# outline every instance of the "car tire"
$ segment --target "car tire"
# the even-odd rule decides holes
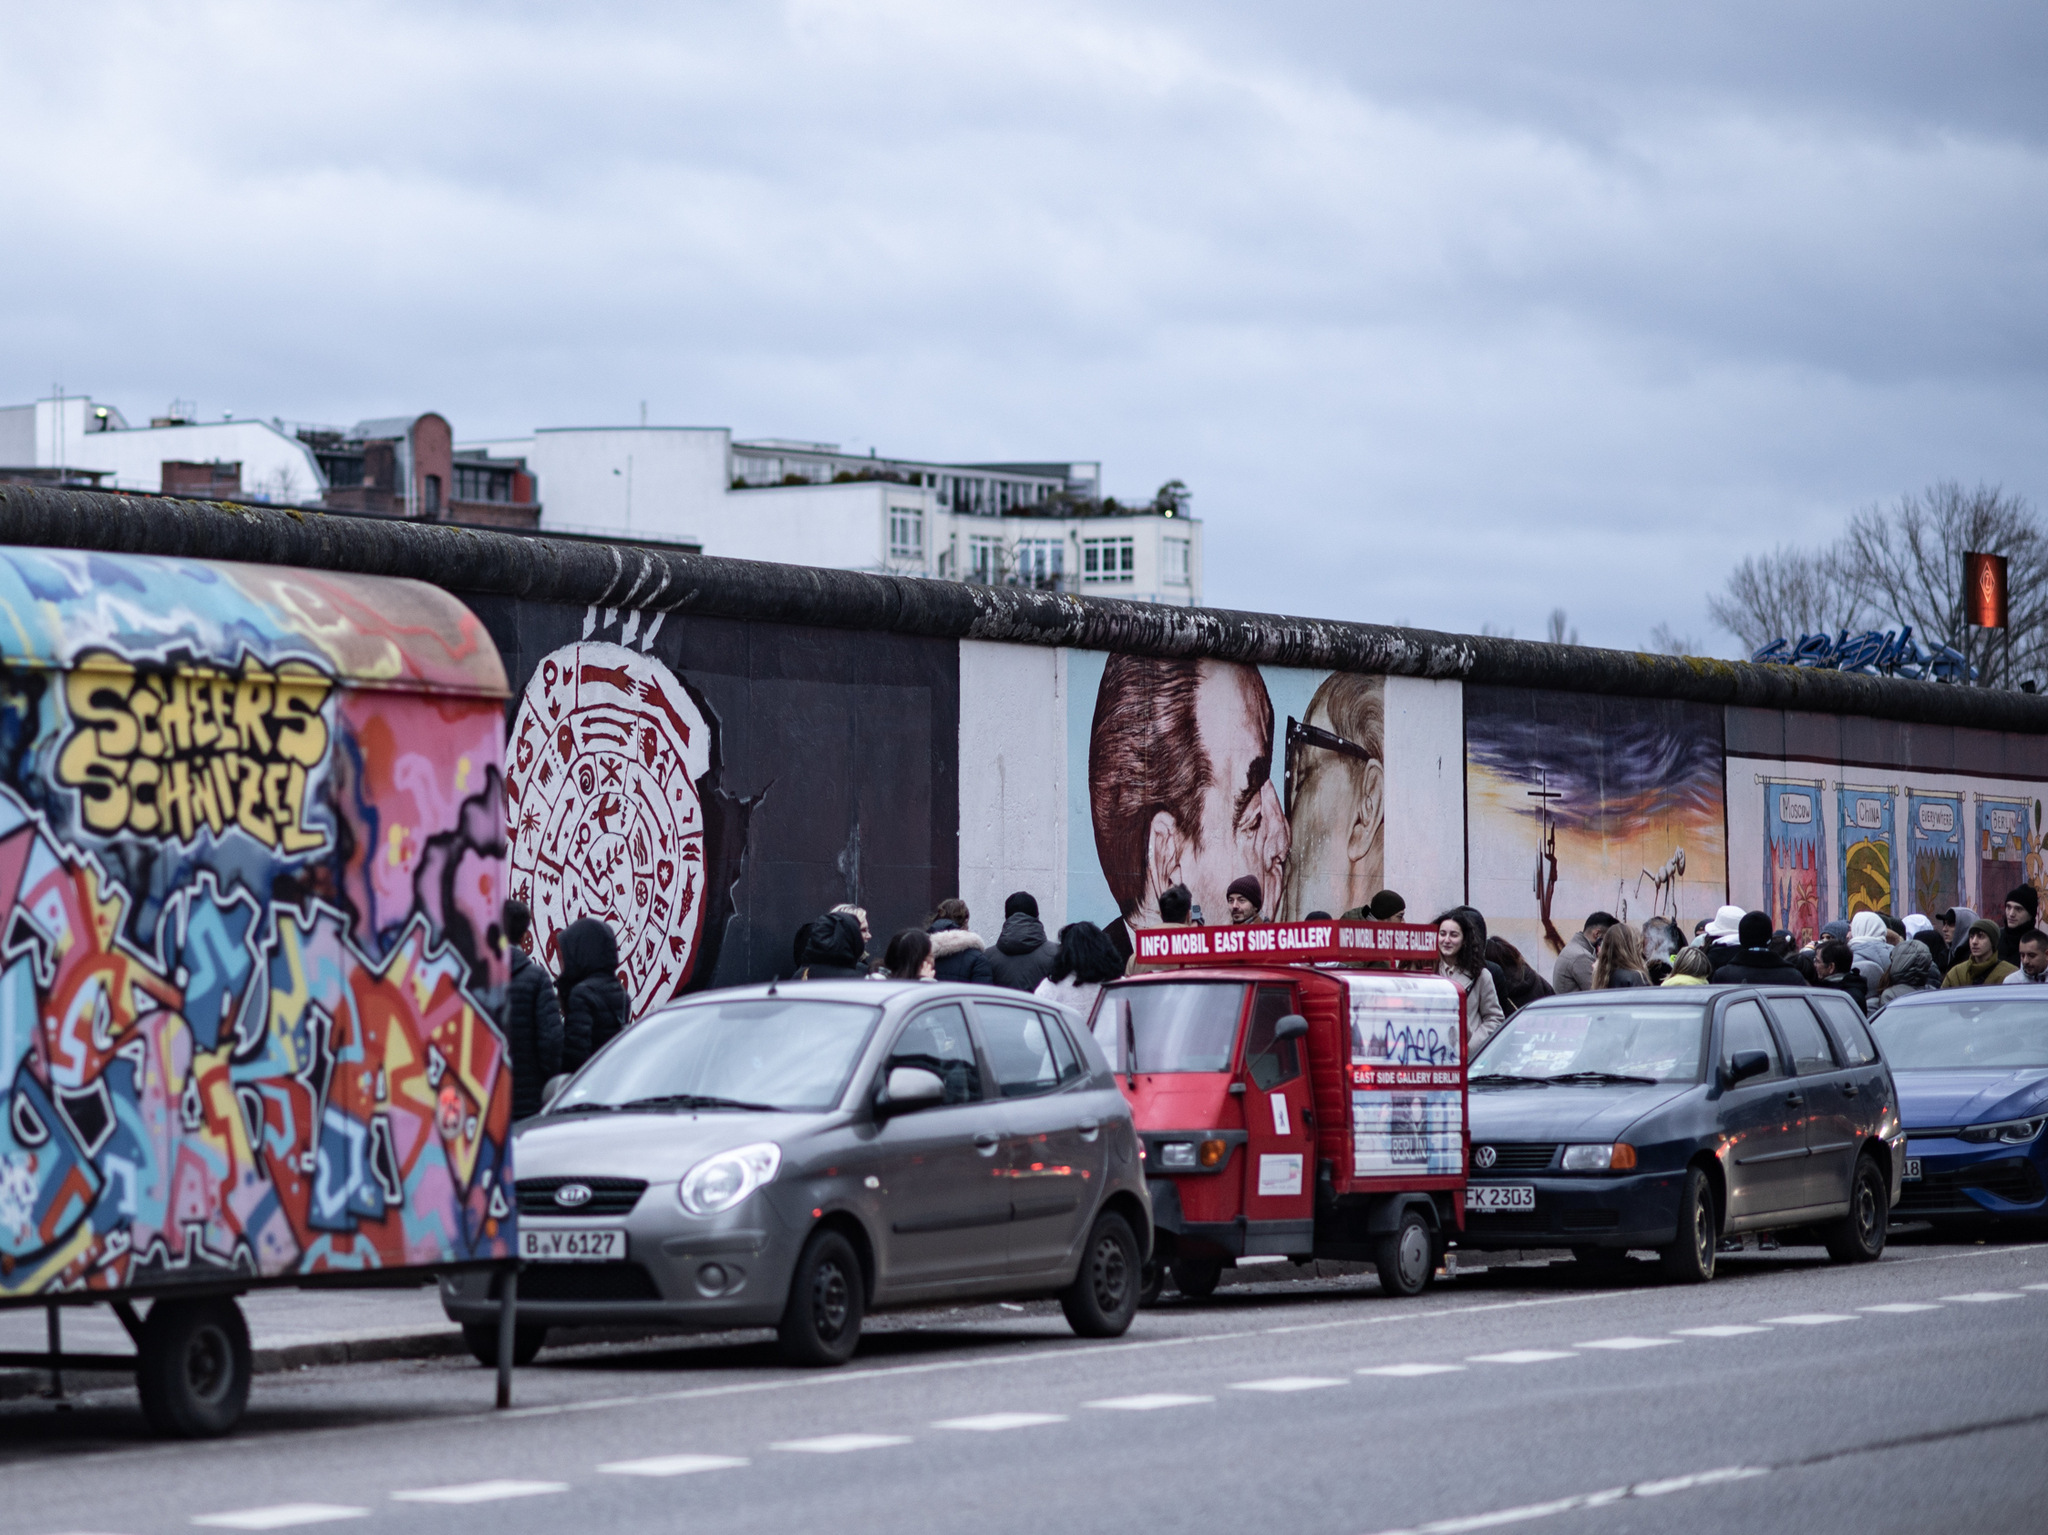
[[[852,1246],[842,1234],[829,1228],[815,1231],[804,1246],[796,1264],[785,1309],[777,1330],[780,1352],[788,1363],[813,1367],[835,1367],[847,1363],[858,1346],[864,1307],[864,1294],[860,1265]]]
[[[1850,1210],[1841,1220],[1823,1229],[1823,1241],[1830,1258],[1837,1263],[1858,1263],[1876,1261],[1884,1252],[1889,1224],[1888,1186],[1875,1158],[1866,1154],[1859,1157],[1851,1184]]]
[[[1437,1258],[1435,1239],[1426,1220],[1417,1209],[1411,1207],[1403,1212],[1395,1229],[1379,1237],[1374,1244],[1374,1259],[1383,1293],[1405,1297],[1418,1296],[1428,1287],[1434,1276]]]
[[[1689,1168],[1683,1183],[1677,1209],[1677,1240],[1658,1249],[1661,1272],[1666,1279],[1682,1283],[1704,1283],[1713,1279],[1719,1243],[1717,1212],[1712,1185],[1701,1167]]]
[[[1213,1258],[1184,1258],[1175,1261],[1170,1268],[1177,1291],[1186,1299],[1194,1301],[1204,1300],[1213,1294],[1219,1283],[1223,1267],[1221,1260]]]
[[[1060,1294],[1061,1307],[1074,1333],[1085,1338],[1109,1338],[1121,1336],[1129,1327],[1140,1305],[1143,1266],[1136,1239],[1124,1218],[1112,1212],[1099,1214],[1089,1234],[1077,1276]]]
[[[247,1325],[233,1297],[157,1300],[144,1321],[138,1344],[137,1384],[144,1418],[158,1436],[181,1438],[215,1437],[227,1433],[243,1414],[250,1388],[253,1364]]]
[[[499,1327],[496,1322],[468,1322],[461,1325],[465,1344],[480,1365],[495,1369],[497,1365]],[[548,1328],[543,1325],[514,1325],[513,1364],[522,1368],[532,1362],[544,1346],[548,1335]]]

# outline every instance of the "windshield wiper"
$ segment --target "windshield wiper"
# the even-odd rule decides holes
[[[1557,1079],[1501,1073],[1488,1073],[1472,1076],[1468,1080],[1471,1085],[1547,1085],[1551,1081]]]
[[[669,1108],[701,1109],[710,1108],[766,1112],[780,1112],[779,1106],[709,1095],[674,1094],[635,1099],[616,1106],[620,1112]]]
[[[1554,1083],[1620,1084],[1637,1085],[1656,1085],[1659,1079],[1636,1075],[1620,1074],[1601,1071],[1582,1071],[1551,1076],[1547,1080]]]

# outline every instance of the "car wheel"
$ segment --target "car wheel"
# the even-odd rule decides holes
[[[1866,1154],[1859,1158],[1851,1185],[1850,1210],[1840,1221],[1825,1229],[1823,1237],[1825,1247],[1833,1261],[1847,1263],[1870,1262],[1880,1258],[1885,1247],[1889,1222],[1888,1191],[1885,1179],[1874,1158]]]
[[[796,1265],[777,1335],[782,1355],[789,1363],[826,1367],[843,1365],[852,1357],[858,1345],[864,1306],[863,1286],[859,1264],[850,1242],[836,1230],[820,1229],[807,1240]]]
[[[244,1412],[254,1368],[246,1324],[237,1304],[231,1297],[194,1300],[166,1299],[154,1303],[141,1329],[136,1377],[143,1413],[152,1430],[160,1436],[183,1438],[213,1437],[227,1433]]]
[[[1395,1230],[1378,1238],[1374,1247],[1374,1255],[1382,1292],[1410,1298],[1423,1292],[1434,1276],[1435,1260],[1434,1242],[1428,1224],[1419,1211],[1411,1207],[1403,1213]]]
[[[495,1369],[498,1361],[498,1340],[499,1328],[497,1322],[469,1322],[462,1325],[464,1341],[472,1355],[482,1366]],[[520,1368],[530,1364],[545,1345],[548,1329],[543,1325],[514,1325],[513,1363]]]
[[[1719,1234],[1713,1189],[1703,1169],[1692,1167],[1686,1174],[1678,1205],[1677,1238],[1672,1244],[1658,1249],[1661,1271],[1666,1278],[1683,1283],[1703,1283],[1711,1280],[1715,1270]]]
[[[1075,1333],[1083,1337],[1102,1338],[1120,1336],[1128,1329],[1141,1301],[1142,1267],[1137,1242],[1125,1220],[1114,1212],[1100,1214],[1090,1232],[1078,1273],[1060,1296],[1063,1311]]]
[[[1198,1301],[1208,1298],[1218,1286],[1223,1268],[1222,1260],[1211,1258],[1184,1258],[1173,1262],[1171,1270],[1176,1288],[1184,1298]]]

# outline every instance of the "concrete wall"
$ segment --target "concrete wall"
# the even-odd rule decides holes
[[[1067,841],[1066,651],[968,641],[960,643],[960,854],[958,888],[983,936],[993,942],[1008,894],[1026,889],[1037,898],[1042,918],[1053,935],[1069,916]]]

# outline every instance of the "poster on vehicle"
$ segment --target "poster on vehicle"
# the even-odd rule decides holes
[[[1355,1177],[1457,1176],[1463,1168],[1465,1117],[1465,1067],[1460,997],[1450,983],[1434,977],[1360,975],[1348,977]]]

